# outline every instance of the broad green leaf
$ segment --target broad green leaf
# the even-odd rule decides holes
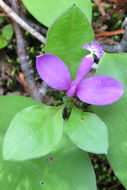
[[[75,6],[74,6],[70,8],[62,15],[62,16],[57,19],[49,30],[48,35],[47,33],[46,53],[49,53],[54,54],[61,58],[67,65],[69,68],[71,72],[72,78],[76,75],[77,69],[84,55],[86,55],[86,51],[82,48],[85,43],[90,43],[94,38],[94,36],[92,28],[87,19],[81,10]]]
[[[12,119],[17,113],[18,112],[27,107],[34,105],[42,105],[42,103],[27,97],[19,96],[0,96],[0,135],[2,135],[3,136],[8,128],[10,123]]]
[[[42,180],[44,184],[44,190],[91,190],[96,190],[96,185],[95,178],[92,166],[87,154],[79,149],[74,145],[73,145],[68,137],[69,136],[65,134],[65,135],[60,144],[55,152],[49,155],[45,158],[43,158],[44,163],[45,163],[44,167],[43,180]]]
[[[7,25],[2,29],[2,33],[3,37],[7,40],[10,40],[12,38],[13,34],[13,29],[12,25],[9,24]]]
[[[1,49],[7,46],[8,44],[4,37],[2,36],[0,36],[0,49]]]
[[[58,17],[68,8],[75,4],[83,11],[89,20],[90,21],[91,21],[92,15],[92,5],[91,0],[23,0],[23,2],[26,7],[30,12],[37,20],[43,24],[48,27],[52,26],[51,25],[54,21]]]
[[[96,115],[92,113],[89,113],[81,111],[80,109],[74,108],[72,111],[70,118],[66,121],[66,123],[68,130],[69,136],[74,144],[80,148],[86,151],[95,153],[100,154],[107,154],[108,146],[108,136],[107,129],[103,121]]]
[[[30,98],[14,96],[7,96],[3,97],[0,97],[0,156],[0,188],[3,190],[50,190],[77,190],[78,185],[78,190],[82,190],[83,189],[88,190],[93,189],[91,190],[96,190],[95,179],[94,172],[89,159],[87,155],[72,145],[69,139],[68,141],[64,138],[65,143],[63,143],[63,147],[59,145],[59,149],[54,153],[48,155],[48,156],[30,161],[20,162],[14,162],[4,161],[2,158],[2,152],[1,152],[3,141],[3,137],[5,132],[8,127],[9,123],[17,112],[28,106],[37,104],[39,105],[42,104]],[[60,184],[64,184],[64,186],[60,186]],[[74,186],[75,183],[77,186]]]
[[[103,58],[99,64],[99,67],[97,73],[99,75],[106,75],[114,77],[119,80],[123,84],[125,88],[125,92],[123,97],[117,102],[111,105],[105,106],[94,106],[93,108],[95,113],[99,115],[107,125],[109,134],[109,150],[108,159],[116,175],[120,180],[125,187],[126,189],[127,187],[127,89],[126,91],[127,85],[127,54],[105,54]]]
[[[5,160],[24,160],[39,157],[46,155],[58,144],[62,137],[63,131],[63,130],[62,107],[58,108],[45,106],[41,106],[37,105],[39,106],[32,106],[24,109],[17,114],[13,119],[5,135],[3,147],[3,155]]]
[[[65,139],[63,145],[59,146],[59,149],[55,152],[45,157],[37,159],[31,161],[19,162],[11,162],[3,161],[2,157],[0,152],[0,186],[2,190],[44,190],[84,190],[82,189],[88,190],[93,189],[91,190],[96,190],[95,174],[94,173],[93,168],[87,154],[81,151],[77,148],[72,145],[71,142]],[[2,139],[0,139],[0,144],[2,143]]]

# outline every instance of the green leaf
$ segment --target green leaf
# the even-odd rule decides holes
[[[96,185],[95,178],[92,166],[87,154],[78,149],[75,145],[73,145],[68,137],[69,136],[65,134],[61,142],[61,143],[53,153],[49,155],[45,158],[42,159],[45,163],[43,172],[44,186],[44,190],[84,190],[96,190]]]
[[[7,40],[10,40],[12,38],[13,34],[13,29],[12,25],[9,24],[7,25],[2,29],[2,33],[3,37]]]
[[[75,4],[83,11],[89,20],[90,21],[91,21],[92,15],[92,5],[91,0],[29,0],[23,0],[23,2],[26,7],[30,12],[37,20],[43,24],[48,27],[52,26],[51,25],[61,14],[62,13],[68,8]]]
[[[4,37],[2,36],[0,36],[0,49],[1,49],[7,46],[8,44]]]
[[[87,113],[80,110],[81,109],[74,108],[72,111],[70,118],[67,120],[65,124],[67,125],[69,135],[73,143],[80,148],[86,151],[95,153],[100,154],[107,154],[108,144],[108,138],[107,129],[103,121],[96,115],[92,113]]]
[[[6,130],[10,122],[16,113],[28,106],[32,105],[36,105],[36,104],[40,105],[42,104],[30,98],[14,96],[7,96],[3,97],[0,97],[0,156],[0,187],[4,190],[36,190],[34,189],[41,190],[77,190],[81,190],[83,189],[88,190],[93,189],[91,190],[96,190],[96,188],[94,172],[89,159],[87,155],[72,145],[70,141],[66,140],[66,136],[61,143],[64,146],[60,145],[56,152],[48,155],[48,156],[30,161],[20,162],[14,162],[4,161],[2,158],[2,152],[1,152],[3,141],[3,137]]]
[[[96,190],[96,184],[94,171],[90,161],[87,154],[81,151],[72,145],[70,141],[66,142],[66,138],[64,144],[64,145],[59,146],[59,150],[45,157],[37,159],[31,161],[19,162],[10,162],[4,161],[3,162],[2,157],[0,152],[0,186],[4,190],[36,190],[34,189],[41,190],[84,190],[82,189],[88,190],[93,189],[91,190]],[[2,139],[0,139],[0,144],[2,143]]]
[[[105,54],[103,58],[99,64],[99,67],[97,71],[97,75],[106,75],[114,77],[119,80],[123,84],[125,88],[125,92],[123,97],[117,102],[111,105],[105,106],[93,106],[94,112],[100,116],[106,124],[108,128],[109,134],[109,149],[108,160],[116,175],[120,180],[125,187],[126,189],[127,187],[127,90],[126,92],[127,84],[127,54],[123,53],[125,54]]]
[[[13,117],[20,111],[25,108],[29,106],[36,105],[42,105],[42,103],[27,97],[19,96],[0,96],[0,134],[3,136],[8,128]]]
[[[61,107],[59,108],[44,106],[34,106],[26,108],[17,114],[13,119],[5,135],[3,147],[3,155],[5,160],[24,160],[43,156],[47,154],[52,151],[52,150],[59,142],[62,136],[63,132],[63,126],[62,111]]]
[[[71,72],[72,78],[76,75],[77,69],[84,55],[86,55],[86,51],[82,48],[85,43],[90,43],[94,38],[94,36],[92,28],[87,19],[81,10],[75,6],[73,6],[65,12],[62,16],[57,19],[49,30],[48,35],[47,33],[46,53],[49,53],[57,55],[59,57],[66,63],[69,68]]]

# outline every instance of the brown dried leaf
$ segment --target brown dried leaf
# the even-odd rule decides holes
[[[23,73],[22,72],[18,72],[18,76],[17,74],[18,80],[23,87],[25,93],[28,93],[29,91],[28,85],[27,84]]]

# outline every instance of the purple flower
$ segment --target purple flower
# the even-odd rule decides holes
[[[50,54],[46,54],[38,56],[37,55],[36,66],[37,70],[41,78],[51,87],[58,90],[66,90],[68,95],[66,96],[71,97],[76,94],[80,100],[89,104],[98,105],[106,105],[111,104],[115,102],[119,99],[120,99],[124,92],[124,90],[122,84],[117,80],[112,77],[108,76],[93,76],[88,78],[84,78],[91,70],[92,66],[94,63],[94,61],[91,55],[95,54],[98,58],[101,58],[103,54],[103,51],[100,45],[96,42],[92,42],[91,46],[87,44],[84,45],[83,48],[89,49],[91,52],[90,57],[89,55],[84,57],[79,67],[75,78],[74,81],[71,81],[71,76],[68,68],[61,59],[54,55]]]
[[[94,41],[90,44],[92,45],[86,44],[84,44],[83,49],[86,49],[90,51],[92,56],[94,54],[99,58],[97,59],[101,59],[103,55],[103,50],[101,46],[97,41]]]

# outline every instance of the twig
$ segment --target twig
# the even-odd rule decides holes
[[[122,28],[125,28],[125,32],[122,39],[120,43],[115,45],[110,45],[102,44],[104,51],[110,53],[123,53],[127,52],[127,17],[126,17],[122,25]]]
[[[126,34],[124,34],[122,39],[120,43],[115,45],[110,45],[102,44],[103,49],[105,52],[112,53],[123,53],[127,52],[127,29],[125,33]]]
[[[105,16],[106,14],[101,2],[101,0],[93,0],[96,5],[97,5],[99,9],[101,14],[103,15],[101,16]]]
[[[39,89],[39,93],[40,93],[42,97],[44,97],[47,91],[48,86],[47,83],[46,83],[43,81]]]
[[[37,31],[40,32],[45,36],[46,36],[47,32],[48,29],[39,25],[40,24],[36,24],[35,21],[34,23],[32,19],[32,21],[27,19],[26,18],[27,23],[33,28]]]
[[[17,51],[20,63],[21,68],[23,72],[27,83],[30,90],[31,96],[33,98],[39,101],[41,101],[42,98],[36,86],[35,81],[33,74],[32,65],[30,61],[29,60],[29,56],[27,54],[26,45],[26,41],[24,40],[24,36],[22,30],[18,24],[14,21],[13,22],[14,28],[16,36],[17,42]],[[10,0],[10,3],[12,7],[17,14],[19,14],[19,11],[18,6],[19,8],[18,0]]]
[[[97,33],[96,32],[95,37],[107,36],[111,36],[120,34],[124,34],[125,33],[125,29],[117,29],[119,30],[111,31],[107,31],[99,33]]]
[[[121,184],[116,184],[114,185],[110,187],[109,186],[109,190],[112,190],[117,188],[118,190],[118,188],[120,185]]]
[[[23,20],[29,24],[29,25],[37,31],[40,32],[45,36],[46,36],[47,32],[48,29],[44,26],[38,23],[34,23],[36,22],[33,20],[28,19],[26,15],[22,12],[21,11],[21,16]]]
[[[8,15],[17,23],[23,28],[26,30],[32,35],[40,41],[45,44],[45,37],[30,26],[22,19],[21,18],[21,17],[17,15],[19,14],[17,14],[4,2],[2,1],[4,0],[0,0],[0,6],[7,14]]]

